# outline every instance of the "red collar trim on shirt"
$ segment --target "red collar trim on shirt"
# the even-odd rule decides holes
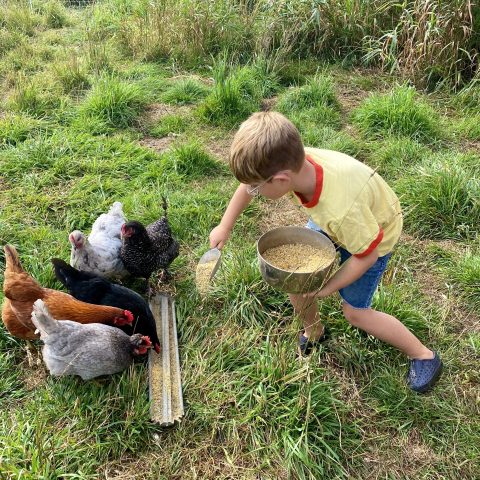
[[[314,166],[315,170],[316,180],[316,184],[314,194],[311,200],[307,201],[304,196],[300,193],[294,192],[301,202],[303,207],[307,208],[311,208],[317,205],[322,191],[323,185],[323,168],[319,164],[312,160],[310,156],[306,155],[305,157],[307,161],[308,161]]]

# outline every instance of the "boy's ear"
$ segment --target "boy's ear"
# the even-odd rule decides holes
[[[285,181],[291,182],[291,177],[292,171],[290,170],[283,170],[273,175],[272,180],[276,180],[284,182]]]

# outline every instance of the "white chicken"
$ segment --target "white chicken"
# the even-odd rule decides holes
[[[99,376],[112,374],[125,370],[132,362],[134,357],[145,354],[152,345],[149,337],[140,334],[128,335],[118,328],[98,323],[84,324],[67,320],[58,321],[52,317],[43,301],[39,299],[34,302],[31,320],[40,334],[40,338],[44,342],[43,353],[43,359],[51,374],[55,376],[72,375],[78,375],[85,381]]]
[[[92,272],[97,275],[109,278],[122,278],[128,275],[120,256],[120,250],[122,245],[121,234],[121,227],[126,221],[122,208],[122,203],[116,201],[107,213],[102,214],[97,218],[92,226],[91,232],[87,239],[85,235],[79,230],[75,230],[69,234],[69,240],[72,245],[70,261],[70,265],[82,271]]]

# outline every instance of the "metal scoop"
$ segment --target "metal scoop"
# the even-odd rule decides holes
[[[210,279],[212,279],[216,273],[220,265],[221,257],[221,251],[216,247],[209,250],[203,254],[198,263],[199,265],[201,264],[212,263],[212,270],[210,274]]]

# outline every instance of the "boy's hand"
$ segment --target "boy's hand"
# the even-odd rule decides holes
[[[324,298],[330,295],[333,292],[330,292],[323,288],[320,289],[313,292],[311,292],[304,294],[303,295],[304,298]]]
[[[210,247],[213,248],[218,247],[216,248],[222,249],[224,245],[229,238],[231,233],[231,230],[222,226],[223,225],[218,225],[211,231],[209,236],[210,242]]]

